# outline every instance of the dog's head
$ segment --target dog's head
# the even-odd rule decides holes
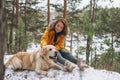
[[[41,56],[45,59],[56,59],[58,51],[57,51],[53,45],[44,45],[46,46],[42,46],[40,52],[40,56]]]

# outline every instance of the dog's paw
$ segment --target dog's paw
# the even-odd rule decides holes
[[[62,68],[61,70],[65,72],[67,72],[67,68]]]
[[[47,73],[47,77],[54,78],[55,76],[55,74],[53,73],[49,73],[51,72]]]
[[[87,68],[88,68],[90,67],[86,64],[82,64],[81,63],[80,70],[83,71]]]

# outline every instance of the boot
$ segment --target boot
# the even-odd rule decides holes
[[[77,66],[78,64],[79,69],[83,71],[87,68],[88,68],[88,66],[82,59],[78,59]]]
[[[75,67],[71,62],[67,61],[65,61],[65,64],[64,64],[67,70],[67,71],[71,72]]]

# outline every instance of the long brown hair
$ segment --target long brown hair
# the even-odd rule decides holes
[[[67,20],[63,18],[60,18],[58,19],[50,24],[49,23],[48,27],[50,30],[54,30],[56,25],[58,22],[62,22],[64,26],[63,30],[60,32],[60,34],[67,35],[68,31],[68,25]]]

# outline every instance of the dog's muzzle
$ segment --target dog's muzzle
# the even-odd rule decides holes
[[[58,52],[58,51],[53,52],[56,54],[54,56],[50,56],[50,59],[56,59]]]
[[[58,51],[55,51],[55,56],[53,57],[57,57]]]

